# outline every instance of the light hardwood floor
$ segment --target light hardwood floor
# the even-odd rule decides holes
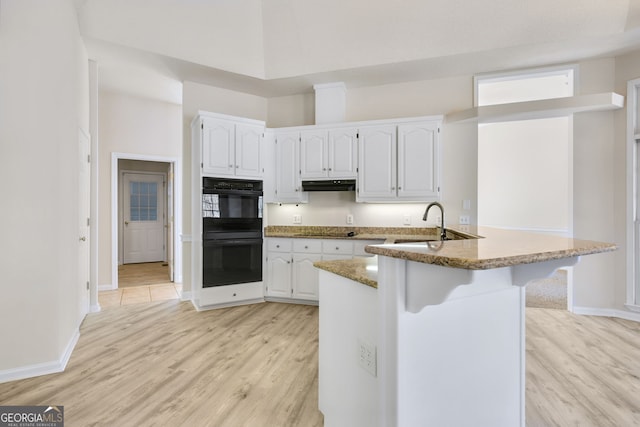
[[[322,426],[323,418],[317,407],[318,307],[270,303],[201,312],[196,312],[189,302],[172,301],[124,306],[89,315],[83,324],[79,342],[64,373],[0,384],[0,405],[64,405],[67,426],[161,426],[178,425],[201,426]],[[527,309],[527,427],[579,426],[618,427],[640,425],[640,324],[614,319],[576,316],[562,310]]]
[[[169,267],[167,263],[163,262],[152,262],[148,263],[123,264],[118,266],[118,287],[123,288],[147,285],[161,284],[170,282]]]

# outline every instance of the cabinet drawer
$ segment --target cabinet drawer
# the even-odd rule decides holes
[[[384,243],[384,240],[363,240],[359,241],[354,241],[354,256],[373,256],[373,254],[367,253],[364,251],[365,246],[371,245],[380,244]]]
[[[352,241],[334,240],[323,240],[323,253],[326,254],[349,254],[349,255],[353,254],[353,249],[354,249]]]
[[[272,252],[291,252],[292,246],[291,239],[269,238],[267,244],[267,251]]]
[[[293,252],[298,253],[318,253],[318,254],[322,252],[322,241],[317,239],[293,239]]]

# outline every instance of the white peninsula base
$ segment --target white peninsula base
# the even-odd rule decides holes
[[[549,276],[559,267],[574,265],[579,258],[568,258],[482,270],[471,270],[441,266],[378,255],[378,289],[320,269],[319,380],[319,405],[327,427],[369,427],[374,426],[397,427],[460,427],[465,426],[524,427],[525,353],[525,284],[533,279]]]

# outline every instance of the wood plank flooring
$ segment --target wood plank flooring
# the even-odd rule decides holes
[[[79,342],[64,373],[0,384],[0,405],[64,405],[66,426],[252,426],[322,426],[323,418],[317,407],[318,307],[268,303],[196,313],[190,303],[175,300],[118,307],[89,315],[83,324]],[[617,319],[576,316],[564,310],[527,309],[527,427],[581,426],[640,426],[640,324]]]
[[[167,263],[161,262],[153,262],[149,263],[123,264],[118,266],[118,287],[121,288],[158,284],[166,284],[170,283],[169,268]]]

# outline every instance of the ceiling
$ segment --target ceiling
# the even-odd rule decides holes
[[[182,96],[182,82],[186,80],[267,97],[312,92],[312,84],[341,81],[352,87],[385,84],[579,61],[588,58],[611,56],[640,48],[640,0],[399,0],[392,2],[385,0],[153,0],[75,0],[81,30],[89,56],[99,64],[100,89],[121,91],[180,104]]]

